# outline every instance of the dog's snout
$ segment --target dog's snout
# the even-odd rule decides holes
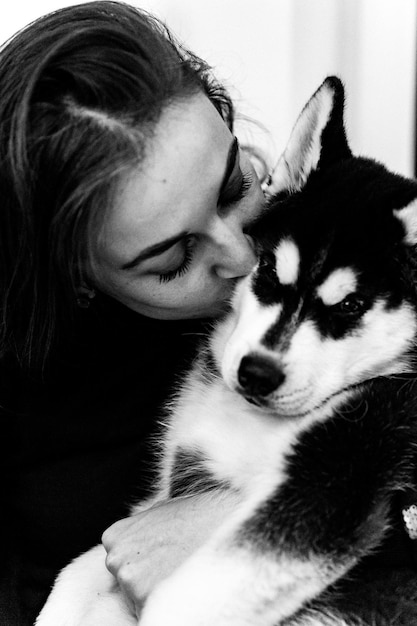
[[[264,397],[268,395],[280,386],[284,380],[285,375],[275,362],[270,359],[261,355],[255,354],[249,354],[242,358],[238,372],[238,381],[244,392],[251,396]]]

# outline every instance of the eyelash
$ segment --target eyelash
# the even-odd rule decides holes
[[[219,205],[226,207],[232,205],[241,200],[246,196],[252,185],[253,181],[252,174],[246,173],[241,175],[242,176],[238,190],[234,193],[232,193],[231,197],[227,198],[227,193],[226,195],[226,199],[219,198]]]
[[[167,283],[185,274],[188,270],[192,262],[195,244],[195,240],[193,236],[184,238],[184,257],[180,265],[176,269],[163,273],[159,274],[159,283]],[[252,186],[253,180],[252,175],[248,173],[242,175],[241,181],[238,190],[230,197],[225,200],[220,199],[218,204],[224,207],[231,206],[244,198]]]
[[[187,272],[192,261],[195,241],[193,237],[186,237],[184,240],[184,257],[180,265],[176,269],[163,273],[159,274],[159,279],[160,283],[167,283],[176,278],[181,276]]]

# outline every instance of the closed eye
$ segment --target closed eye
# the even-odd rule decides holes
[[[245,198],[252,186],[253,182],[253,176],[250,172],[243,174],[240,171],[240,175],[237,180],[231,182],[229,186],[221,193],[218,203],[219,207],[223,208],[228,207],[236,203]]]
[[[221,184],[217,203],[219,208],[224,209],[238,202],[244,198],[250,189],[253,183],[253,177],[251,173],[242,173],[240,162],[240,150],[237,138],[235,138],[229,151],[225,174]]]
[[[166,271],[159,274],[159,279],[160,283],[167,283],[185,274],[188,270],[192,262],[196,241],[194,237],[190,235],[184,238],[183,241],[184,250],[183,253],[183,258],[177,267],[171,270]]]

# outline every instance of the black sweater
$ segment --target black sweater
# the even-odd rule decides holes
[[[25,626],[32,623],[46,598],[58,570],[80,553],[99,542],[102,532],[112,523],[128,514],[130,504],[145,496],[152,480],[152,454],[148,436],[155,430],[156,419],[178,373],[192,360],[199,337],[206,327],[202,322],[167,322],[147,319],[109,299],[98,296],[89,309],[79,311],[76,332],[61,352],[50,360],[43,376],[23,374],[12,361],[1,363],[1,406],[2,436],[1,440],[2,490],[0,592],[0,626]]]

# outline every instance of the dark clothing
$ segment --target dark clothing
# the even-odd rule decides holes
[[[169,322],[146,319],[104,296],[97,296],[89,310],[80,309],[76,333],[50,361],[43,376],[23,374],[13,362],[2,364],[0,397],[2,428],[1,452],[3,501],[1,520],[0,626],[25,626],[32,623],[46,598],[57,571],[79,554],[100,541],[101,534],[111,523],[128,514],[130,504],[145,496],[152,481],[152,458],[148,439],[155,426],[156,418],[176,376],[192,359],[199,336],[204,329],[203,322]]]

